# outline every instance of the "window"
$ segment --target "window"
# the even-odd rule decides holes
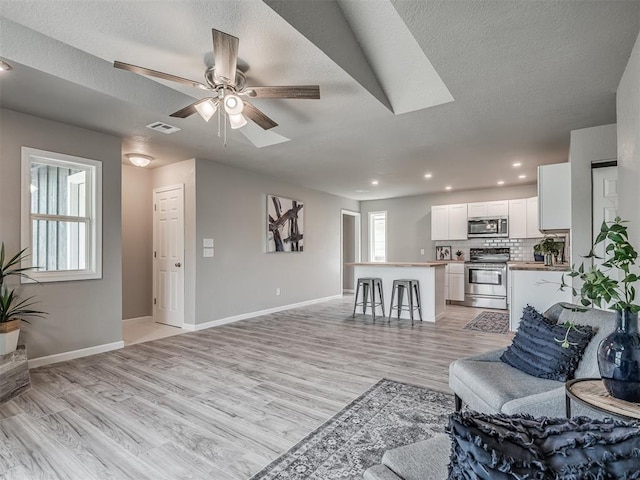
[[[386,223],[387,211],[382,212],[369,212],[369,258],[371,262],[386,262]]]
[[[41,282],[89,279],[101,278],[101,162],[67,155],[22,147],[22,246],[28,250],[27,266],[37,267],[29,276]]]

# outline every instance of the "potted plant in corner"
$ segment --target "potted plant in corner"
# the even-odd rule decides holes
[[[608,308],[616,312],[616,330],[601,341],[598,350],[598,365],[603,382],[610,395],[616,398],[633,402],[640,402],[640,335],[638,331],[638,315],[640,305],[635,304],[636,284],[640,279],[639,275],[632,270],[639,255],[628,239],[627,229],[620,217],[616,217],[613,222],[604,222],[589,253],[585,258],[603,259],[600,265],[596,264],[586,270],[583,263],[577,270],[574,265],[567,275],[572,278],[578,278],[583,282],[579,291],[566,283],[563,275],[560,289],[571,288],[574,296],[579,296],[582,306],[590,307]],[[604,254],[602,258],[596,254],[597,245],[604,245]]]
[[[553,263],[553,258],[557,256],[561,252],[558,244],[555,240],[556,237],[546,237],[534,246],[534,254],[543,255],[544,262],[545,266],[551,266]]]
[[[30,267],[21,267],[21,263],[27,257],[25,248],[12,257],[7,259],[5,255],[5,247],[3,242],[0,247],[0,355],[5,355],[11,353],[16,350],[22,320],[29,323],[24,317],[43,317],[46,313],[30,308],[33,306],[32,297],[21,300],[16,292],[15,288],[9,289],[5,282],[9,277],[25,278],[32,280],[26,272],[33,269]]]

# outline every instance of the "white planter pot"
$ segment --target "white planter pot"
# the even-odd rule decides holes
[[[16,351],[20,330],[18,329],[5,333],[0,333],[0,355],[5,355]]]

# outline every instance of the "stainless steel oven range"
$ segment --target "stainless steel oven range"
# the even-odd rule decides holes
[[[470,253],[470,260],[465,263],[465,296],[464,305],[478,307],[501,309],[507,309],[507,265],[510,255],[510,248],[471,248]]]

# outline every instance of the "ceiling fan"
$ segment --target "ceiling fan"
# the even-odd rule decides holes
[[[207,122],[217,112],[227,116],[232,129],[240,128],[247,124],[246,116],[266,131],[279,125],[243,97],[262,99],[320,99],[320,90],[318,85],[291,86],[247,86],[245,74],[237,68],[237,59],[239,38],[212,28],[213,40],[214,65],[205,71],[206,84],[181,77],[150,69],[117,61],[114,62],[114,67],[139,74],[176,82],[210,92],[210,95],[199,100],[171,114],[172,117],[185,118],[197,113]],[[226,122],[223,118],[223,122],[226,130]]]

